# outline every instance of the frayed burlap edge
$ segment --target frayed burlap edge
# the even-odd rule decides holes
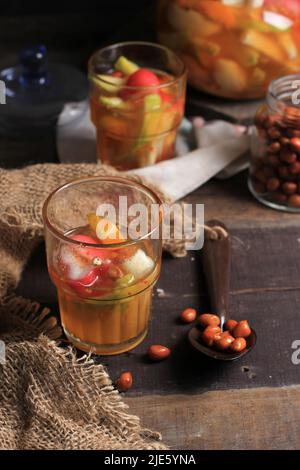
[[[0,251],[0,339],[5,342],[7,362],[0,366],[0,449],[60,449],[166,449],[165,445],[160,442],[160,434],[141,427],[139,418],[127,412],[128,407],[122,402],[120,394],[114,389],[107,373],[102,365],[95,365],[92,359],[87,357],[78,359],[72,349],[61,348],[55,340],[61,337],[61,329],[48,308],[42,308],[37,302],[15,296],[14,292],[24,266],[34,249],[43,238],[43,226],[41,212],[43,203],[47,195],[56,187],[79,177],[120,174],[113,169],[99,165],[80,164],[76,165],[59,165],[48,164],[33,166],[11,171],[0,169]],[[49,403],[42,395],[37,399],[46,383],[50,386],[49,377],[43,375],[37,380],[40,361],[44,354],[45,361],[51,360],[54,365],[58,360],[60,372],[64,372],[70,379],[65,391],[77,391],[77,395],[84,393],[88,404],[81,404],[88,418],[81,428],[76,421],[81,422],[80,409],[71,426],[65,416],[61,423],[56,415],[56,428],[52,429],[52,415],[51,404],[56,398],[55,393]],[[25,394],[22,383],[31,383]],[[52,385],[59,386],[53,382],[60,381],[60,375],[52,379]],[[76,400],[68,397],[70,409]],[[47,413],[47,423],[38,420]],[[102,423],[103,419],[110,422],[110,428]],[[14,391],[21,386],[21,397]],[[101,404],[99,410],[95,402],[100,400]],[[95,421],[96,410],[100,422]],[[43,439],[43,433],[47,433],[47,441]],[[27,424],[31,421],[35,423],[35,427]],[[65,437],[56,438],[58,432]],[[35,415],[30,413],[31,409],[35,409]],[[137,177],[133,177],[137,182],[142,180]]]
[[[77,357],[72,347],[62,348],[56,340],[61,337],[61,329],[48,308],[43,308],[37,303],[12,294],[1,301],[0,310],[5,310],[7,314],[1,316],[0,338],[6,345],[6,363],[0,367],[0,449],[109,449],[162,450],[167,448],[161,441],[161,434],[142,427],[138,417],[128,413],[128,406],[122,401],[121,396],[114,388],[108,374],[102,365],[95,364],[91,356]],[[45,396],[49,395],[54,398],[50,392],[39,398],[41,383],[49,382],[50,390],[58,386],[49,375],[44,373],[44,357],[51,361],[50,369],[59,368],[60,374],[54,375],[57,382],[63,383],[65,394],[60,400],[65,399],[70,410],[83,392],[85,402],[83,406],[67,412],[72,415],[71,422],[67,425],[60,415],[56,419],[57,430],[60,434],[59,443],[51,431],[51,422],[56,413],[46,401]],[[8,429],[7,423],[16,412],[14,408],[16,396],[11,400],[16,392],[13,388],[16,374],[18,383],[31,382],[27,392],[23,391],[25,399],[23,404],[18,404],[22,409],[22,421]],[[43,431],[47,437],[45,440],[36,422],[30,426],[24,424],[38,419],[42,415],[48,415],[48,429]],[[105,425],[107,429],[103,430],[102,419],[108,421]],[[3,413],[6,419],[2,421]]]

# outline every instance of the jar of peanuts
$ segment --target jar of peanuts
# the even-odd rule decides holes
[[[255,118],[255,126],[252,136],[252,158],[249,175],[249,188],[253,195],[261,202],[275,209],[293,212],[300,212],[300,73],[283,77],[273,81],[269,87],[266,103],[259,108]]]

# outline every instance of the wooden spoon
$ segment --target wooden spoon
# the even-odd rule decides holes
[[[205,238],[204,246],[201,252],[201,259],[206,281],[206,286],[208,291],[210,302],[211,312],[219,316],[221,321],[220,327],[223,331],[224,324],[229,317],[229,298],[230,278],[231,256],[230,237],[227,229],[225,225],[219,221],[214,220],[205,224],[211,227],[222,227],[218,233],[219,235],[217,239],[209,238]],[[203,344],[200,339],[201,335],[201,330],[197,327],[192,327],[188,334],[188,338],[192,346],[201,353],[218,360],[230,361],[238,359],[246,355],[254,348],[257,339],[255,331],[251,328],[251,335],[246,339],[247,343],[247,347],[241,352],[228,352],[218,351],[208,347]]]

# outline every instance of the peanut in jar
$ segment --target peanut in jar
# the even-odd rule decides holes
[[[273,208],[293,212],[300,212],[300,110],[299,95],[300,75],[290,75],[273,81],[269,88],[266,103],[259,108],[255,118],[255,127],[252,134],[252,157],[248,182],[250,191],[259,201]]]

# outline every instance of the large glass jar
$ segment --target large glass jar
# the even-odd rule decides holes
[[[280,76],[300,72],[300,0],[160,0],[158,15],[158,40],[179,53],[187,65],[189,84],[198,89],[222,97],[240,99],[250,99],[263,97],[271,80]]]
[[[274,81],[270,84],[266,103],[259,108],[255,120],[255,128],[252,135],[252,158],[249,176],[249,188],[253,195],[261,202],[273,208],[293,212],[300,212],[300,74],[283,77]]]

